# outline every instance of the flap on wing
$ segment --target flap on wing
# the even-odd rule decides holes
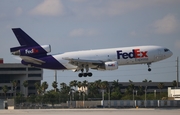
[[[69,60],[71,64],[72,62],[79,63],[83,63],[96,64],[102,64],[103,62],[104,61],[96,60],[89,60],[79,59],[69,58],[67,57],[62,59]]]
[[[24,60],[26,62],[32,63],[36,64],[41,65],[44,63],[45,63],[45,62],[39,59],[34,58],[27,56],[21,56],[22,60]]]

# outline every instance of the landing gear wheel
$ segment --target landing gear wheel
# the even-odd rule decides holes
[[[79,73],[78,76],[81,77],[83,76],[83,73]]]
[[[92,75],[92,73],[88,73],[88,76],[91,77]]]
[[[86,73],[85,72],[83,76],[86,77],[87,77],[88,74]]]
[[[148,68],[149,73],[151,70],[151,68]]]

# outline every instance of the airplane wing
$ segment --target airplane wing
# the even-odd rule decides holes
[[[24,56],[20,56],[22,59],[23,60],[26,62],[32,63],[35,64],[42,65],[44,62],[45,64],[45,62],[39,59],[33,58],[34,57]]]
[[[77,68],[75,71],[78,71],[82,69],[83,68],[82,65],[85,65],[83,66],[88,65],[90,69],[91,67],[92,69],[102,65],[103,63],[104,65],[104,62],[100,60],[90,60],[80,59],[68,58],[64,58],[62,59],[69,60],[69,63],[78,67]]]

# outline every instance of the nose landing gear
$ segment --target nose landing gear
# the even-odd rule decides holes
[[[148,70],[150,73],[151,69],[150,67],[151,63],[147,63],[148,67]]]

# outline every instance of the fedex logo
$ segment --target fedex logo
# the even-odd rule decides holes
[[[109,67],[111,67],[115,66],[115,64],[108,64]]]
[[[136,58],[140,58],[149,57],[147,55],[147,51],[140,51],[140,49],[133,49],[132,52],[126,53],[128,52],[124,52],[121,50],[117,51],[117,59],[122,59],[120,58],[126,59],[131,58],[129,59]]]
[[[30,54],[36,53],[40,52],[36,49],[26,49],[25,52],[25,54]]]

